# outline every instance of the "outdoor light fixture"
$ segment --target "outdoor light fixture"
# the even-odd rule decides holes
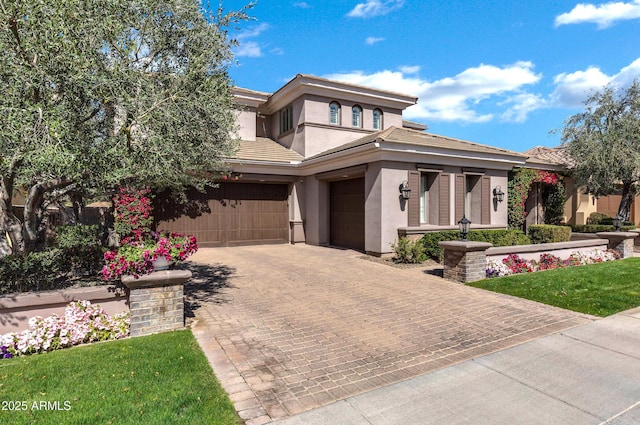
[[[613,219],[613,226],[615,227],[615,231],[618,232],[619,232],[623,222],[623,217],[619,214],[617,214]]]
[[[470,228],[471,221],[467,218],[466,219],[466,215],[463,215],[462,219],[458,222],[460,233],[463,241],[467,241],[467,236],[469,232]]]
[[[407,200],[410,198],[410,194],[411,190],[409,187],[408,183],[405,179],[401,184],[400,183],[399,190],[402,196],[402,199]]]
[[[500,184],[493,189],[493,194],[497,201],[499,202],[503,202],[504,198],[504,193],[502,190]]]

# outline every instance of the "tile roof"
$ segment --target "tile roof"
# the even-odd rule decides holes
[[[285,163],[298,163],[302,161],[303,157],[298,153],[283,146],[271,139],[258,137],[255,141],[243,140],[240,143],[239,148],[234,158],[239,160],[252,161],[278,162]]]
[[[371,134],[357,140],[329,150],[320,153],[312,157],[312,158],[325,156],[334,153],[364,145],[378,141],[400,143],[415,146],[438,148],[467,152],[508,155],[526,159],[527,155],[517,152],[495,147],[443,136],[432,134],[405,128],[391,127],[383,131]]]
[[[565,147],[562,146],[551,148],[539,146],[523,152],[530,157],[527,162],[538,163],[549,163],[557,165],[570,166],[574,165],[575,163],[566,151]]]

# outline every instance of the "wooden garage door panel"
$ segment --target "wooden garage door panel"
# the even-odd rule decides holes
[[[330,182],[330,243],[333,245],[360,250],[364,250],[364,237],[365,233],[364,224],[365,220],[364,213],[365,196],[364,195],[364,178]]]
[[[288,186],[284,184],[226,183],[215,189],[209,189],[205,195],[196,192],[188,194],[190,199],[206,199],[207,206],[210,211],[194,218],[183,216],[171,221],[162,221],[158,228],[195,235],[200,246],[217,246],[268,243],[284,243],[288,241],[288,232],[289,228],[287,199],[288,195]]]

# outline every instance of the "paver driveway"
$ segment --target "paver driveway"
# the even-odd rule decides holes
[[[457,284],[432,275],[424,268],[401,269],[367,260],[359,252],[303,245],[277,245],[202,249],[192,259],[196,276],[187,291],[187,298],[195,315],[193,330],[222,384],[249,425],[261,424],[412,377],[587,322],[593,318],[552,307]]]

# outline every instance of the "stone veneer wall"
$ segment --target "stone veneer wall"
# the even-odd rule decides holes
[[[446,241],[438,244],[444,248],[444,278],[447,279],[465,283],[480,280],[486,278],[486,256],[485,251],[491,247],[491,243],[481,242],[457,241]]]
[[[122,281],[130,290],[129,298],[131,315],[131,336],[133,337],[180,329],[184,328],[184,284],[191,276],[191,272],[184,270],[168,270],[155,272],[141,276],[137,280],[132,276],[123,276]]]

